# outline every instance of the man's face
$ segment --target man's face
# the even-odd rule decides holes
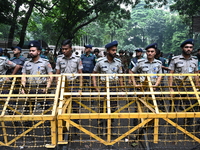
[[[36,47],[30,47],[29,52],[30,57],[33,58],[38,57],[36,56],[40,55],[41,51],[39,49],[38,51]]]
[[[154,48],[150,48],[146,50],[147,58],[150,59],[154,58],[156,54],[156,50]]]
[[[63,47],[62,45],[62,53],[66,56],[71,56],[72,52],[72,48],[68,45],[64,45]]]
[[[90,48],[85,48],[85,53],[90,53],[92,49]]]
[[[185,55],[190,55],[193,50],[193,45],[191,44],[186,44],[182,49],[182,53]]]
[[[138,57],[142,56],[142,52],[138,51],[136,51],[136,57]]]
[[[120,56],[124,55],[122,54],[124,53],[119,53]]]
[[[13,51],[13,54],[16,55],[20,53],[20,50],[17,48],[16,47]]]
[[[118,46],[114,46],[112,47],[107,50],[107,54],[111,57],[113,58],[116,57],[117,47]]]
[[[97,52],[93,53],[97,56],[99,53]]]

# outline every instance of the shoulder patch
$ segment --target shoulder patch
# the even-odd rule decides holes
[[[97,59],[97,62],[101,61],[105,58],[103,57],[101,57]]]
[[[121,60],[119,58],[115,58],[113,59],[121,63]]]
[[[138,59],[138,63],[143,62],[146,60],[144,59]]]
[[[1,60],[6,60],[8,58],[4,57],[0,57]]]
[[[173,56],[172,59],[176,59],[180,57],[178,56]]]
[[[192,56],[192,58],[197,59],[198,59],[197,56]]]
[[[40,58],[44,61],[50,62],[49,61],[49,60],[44,58]]]

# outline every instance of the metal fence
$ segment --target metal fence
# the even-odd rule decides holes
[[[162,77],[161,83],[155,87],[153,81],[157,75],[153,74],[136,74],[132,75],[128,74],[66,74],[62,75],[54,75],[54,80],[50,89],[45,93],[39,92],[43,88],[39,82],[35,85],[28,84],[24,87],[21,83],[21,76],[15,76],[9,81],[4,81],[0,82],[0,100],[1,106],[0,110],[1,116],[0,125],[0,146],[5,146],[25,148],[30,148],[41,147],[63,149],[88,149],[92,148],[101,149],[160,149],[180,148],[185,149],[198,149],[200,141],[200,110],[199,106],[200,102],[199,93],[200,95],[199,86],[195,84],[199,74],[160,74]],[[38,75],[34,76],[25,76],[28,77],[34,77],[34,81],[40,77],[50,77],[47,75]],[[173,85],[169,85],[168,76],[174,76]],[[131,79],[134,75],[137,85],[134,87]],[[80,84],[79,76],[83,77],[83,85]],[[96,79],[96,86],[93,86],[92,78]],[[69,77],[77,78],[74,81],[68,80]],[[25,94],[21,94],[20,90],[25,90]],[[10,76],[2,76],[3,79]]]

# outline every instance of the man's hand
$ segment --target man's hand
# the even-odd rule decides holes
[[[24,89],[21,89],[21,94],[25,94],[25,93]]]
[[[171,92],[174,92],[174,89],[172,88],[170,88],[170,95],[172,97],[174,97],[174,94],[171,94]]]

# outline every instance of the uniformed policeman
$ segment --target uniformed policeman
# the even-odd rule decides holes
[[[189,39],[185,41],[184,41],[180,46],[182,50],[182,54],[177,56],[174,56],[171,61],[170,66],[169,64],[170,73],[198,73],[198,60],[194,58],[191,54],[193,50],[194,43],[193,39]],[[171,75],[169,78],[169,84],[171,87],[173,82],[173,78]],[[174,78],[181,80],[185,77],[183,76],[177,76]],[[198,81],[198,77],[196,77],[196,84],[199,85]],[[171,90],[173,90],[172,87]]]
[[[132,73],[130,72],[132,68],[136,66],[138,62],[138,60],[142,58],[143,51],[142,48],[138,48],[134,51],[136,52],[136,56],[131,59],[129,66],[129,73]]]
[[[123,73],[122,68],[121,60],[117,59],[119,58],[115,58],[116,56],[116,54],[118,43],[117,41],[113,41],[105,46],[106,50],[107,48],[107,53],[106,57],[99,58],[97,61],[96,65],[95,65],[93,73],[97,73],[110,74],[119,74]],[[94,75],[93,78],[94,87],[97,87],[96,81],[96,77]],[[110,79],[113,80],[118,80],[118,78],[117,76],[110,76]],[[100,77],[100,80],[105,81],[105,77]],[[120,82],[121,86],[123,83],[121,82],[123,82],[121,77],[118,77],[120,78]],[[98,90],[100,89],[96,88],[97,91],[100,91]]]
[[[31,59],[25,62],[23,67],[22,70],[22,75],[36,75],[40,74],[43,75],[47,74],[51,75],[53,74],[52,71],[53,71],[51,66],[48,60],[40,57],[41,51],[42,49],[39,41],[31,41],[29,44],[29,54],[31,58]],[[53,77],[49,77],[48,79],[45,77],[31,77],[27,78],[24,76],[23,76],[21,81],[23,86],[26,87],[26,83],[27,83],[31,86],[38,86],[36,87],[41,88],[43,89],[39,89],[41,93],[46,93],[49,88],[50,88]],[[22,89],[22,93],[24,94],[25,93],[24,89]]]
[[[107,53],[106,57],[99,58],[97,61],[96,65],[95,65],[93,73],[112,74],[119,74],[123,73],[122,68],[121,60],[117,58],[115,58],[116,56],[116,54],[118,43],[117,41],[113,41],[105,46],[106,50],[107,48]],[[122,77],[114,76],[109,76],[109,86],[115,88],[110,88],[110,91],[114,92],[118,91],[116,87],[120,85],[123,86],[123,82]],[[98,85],[105,88],[106,86],[106,78],[103,76],[101,76]],[[111,112],[115,112],[115,111],[117,107],[117,101],[113,101],[113,99],[110,103],[111,107]],[[96,90],[97,91],[104,90],[97,87],[96,77],[94,76],[93,76],[93,83]],[[98,124],[102,126],[106,125],[106,120],[99,120],[99,122]],[[98,111],[102,112],[103,110],[103,101],[100,101],[100,110]],[[116,95],[112,95],[111,97],[116,97]],[[101,132],[103,135],[105,131],[101,131]],[[113,125],[114,121],[112,118],[112,123]]]
[[[57,57],[56,66],[56,74],[60,74],[69,73],[78,74],[76,73],[82,74],[82,71],[83,67],[82,62],[79,56],[75,55],[73,52],[72,47],[72,43],[70,39],[68,39],[63,41],[62,40],[61,47],[62,51],[62,55],[60,55]],[[69,91],[72,92],[81,92],[82,90],[82,84],[83,86],[82,80],[82,76],[79,76],[79,80],[77,80],[77,76],[67,76],[68,86]],[[78,113],[79,111],[79,107],[77,103],[73,101],[72,102],[73,113]],[[78,123],[78,119],[74,120],[75,123]],[[76,130],[73,132],[77,132],[77,131],[76,127],[74,130]],[[76,87],[80,86],[79,87],[79,88]]]
[[[20,66],[11,61],[6,57],[4,57],[2,56],[3,50],[4,49],[0,48],[0,75],[6,75],[6,73],[8,70],[9,69],[13,69],[13,73],[12,71],[11,75],[15,75],[18,71],[20,68]],[[0,82],[2,81],[9,80],[8,78],[0,78]]]
[[[85,49],[85,53],[81,55],[81,58],[83,66],[82,72],[85,73],[92,73],[96,62],[95,61],[96,58],[95,55],[94,55],[91,53],[92,49],[92,45],[88,44],[90,45],[84,45]]]
[[[10,62],[11,61],[16,64],[20,66],[20,68],[16,74],[20,74],[18,75],[22,74],[21,70],[22,72],[22,68],[24,64],[27,59],[28,58],[23,57],[21,54],[22,49],[19,47],[17,46],[13,48],[13,51],[14,57],[10,58]],[[13,70],[10,71],[13,72]]]
[[[72,43],[70,39],[69,39],[62,41],[61,46],[62,44],[62,52],[63,54],[58,56],[57,58],[56,67],[56,74],[73,73],[77,73],[81,74],[82,72],[83,67],[81,59],[73,53],[72,48]],[[71,82],[72,83],[76,78],[77,80],[77,76],[67,76],[67,80]],[[82,76],[80,76],[79,79],[79,83],[75,83],[78,84],[79,84],[80,88],[79,87],[79,92],[81,92],[82,88]]]
[[[140,59],[138,60],[138,64],[131,69],[131,73],[135,73],[148,74],[161,74],[162,72],[162,62],[154,58],[156,54],[157,44],[158,43],[154,43],[149,45],[144,49],[146,50],[147,58],[145,59]],[[151,81],[153,86],[158,86],[160,83],[162,77],[160,76],[158,76],[154,75],[156,76],[151,76]],[[138,86],[136,82],[134,77],[132,77],[132,81],[134,86]],[[143,76],[141,76],[140,79],[141,82],[145,81],[145,77]]]
[[[188,39],[184,41],[180,46],[182,50],[182,54],[177,56],[174,56],[171,61],[169,67],[170,73],[176,73],[187,74],[198,73],[198,60],[191,55],[192,51],[193,51],[194,43],[193,39]],[[181,86],[182,84],[183,88],[181,88],[178,90],[185,91],[189,91],[193,90],[191,87],[187,88],[187,84],[189,84],[185,78],[185,76],[175,76],[174,78],[171,76],[169,76],[169,86],[171,87],[170,90],[172,92],[177,89],[173,89],[172,86],[174,84]],[[184,105],[191,107],[188,105],[196,103],[195,102],[195,100],[191,100],[191,102],[187,101],[183,101],[183,108],[179,107],[177,107],[180,101],[176,100],[175,103],[176,109],[181,108],[179,109],[184,109]],[[190,125],[192,124],[193,120],[193,118],[185,119],[186,122],[187,120],[187,125]],[[195,82],[196,86],[199,86],[199,80],[198,76],[195,76]],[[174,95],[176,96],[185,97],[186,95]],[[194,97],[191,95],[187,95],[189,97]],[[191,129],[190,126],[188,126],[189,131]],[[190,84],[189,86],[191,86]]]

